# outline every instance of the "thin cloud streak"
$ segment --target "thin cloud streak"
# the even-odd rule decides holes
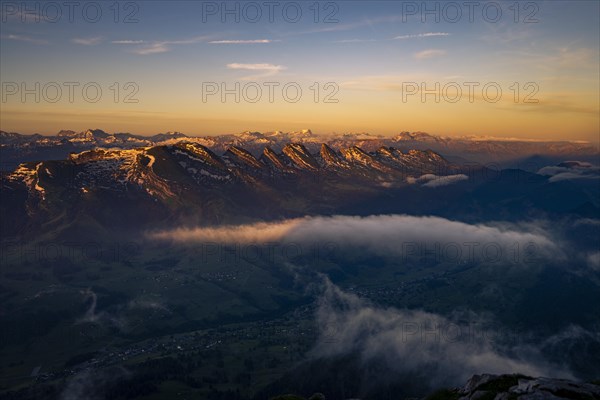
[[[429,49],[417,53],[414,55],[415,59],[420,60],[422,60],[437,57],[446,55],[448,53],[444,50],[433,49]]]
[[[88,46],[92,46],[100,44],[103,41],[102,37],[93,37],[91,38],[75,38],[71,40],[73,43]]]
[[[418,38],[439,37],[443,37],[450,36],[450,33],[444,32],[426,32],[428,33],[413,34],[397,36],[391,39],[393,40],[414,39]],[[379,40],[374,39],[346,39],[344,40],[340,40],[332,41],[332,43],[358,43],[375,42]],[[388,38],[384,40],[389,40]]]
[[[377,40],[373,39],[348,39],[344,40],[340,40],[334,41],[331,43],[361,43],[374,42]]]
[[[442,32],[429,32],[425,33],[417,34],[402,35],[394,37],[395,40],[400,40],[417,38],[438,37],[443,37],[450,36],[450,33]]]
[[[261,74],[250,76],[246,76],[241,79],[245,80],[249,80],[271,76],[275,75],[282,71],[286,69],[286,67],[281,65],[277,65],[265,63],[246,64],[242,63],[231,63],[226,65],[228,69],[237,70],[255,71],[262,72]]]
[[[280,40],[262,39],[259,39],[255,40],[217,40],[208,42],[208,43],[213,44],[265,44],[269,43],[280,42]]]
[[[146,42],[143,40],[115,40],[110,42],[113,44],[127,44],[125,45],[134,44],[141,44]]]
[[[256,70],[261,70],[276,71],[278,72],[286,68],[282,66],[264,63],[252,64],[231,63],[227,64],[227,68],[232,69]]]
[[[6,39],[10,40],[17,41],[25,42],[35,44],[48,44],[48,41],[40,39],[36,39],[28,36],[20,35],[11,34],[4,36],[3,34],[2,39]]]
[[[141,48],[134,50],[133,53],[140,55],[144,55],[155,54],[164,53],[170,51],[170,49],[165,45],[161,43],[154,43],[154,44]]]
[[[146,55],[163,53],[171,51],[171,45],[184,45],[202,43],[206,42],[210,38],[207,36],[200,36],[187,39],[179,40],[155,41],[151,42],[147,45],[136,49],[132,51],[135,54],[142,55]],[[121,44],[134,44],[132,43],[118,43]],[[142,43],[146,43],[145,41]]]

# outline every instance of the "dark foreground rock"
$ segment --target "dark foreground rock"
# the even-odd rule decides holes
[[[441,400],[445,399],[462,400],[525,400],[552,399],[570,399],[593,400],[600,399],[600,386],[593,383],[584,383],[561,379],[541,378],[534,378],[521,375],[496,375],[485,374],[481,375],[474,375],[462,388],[441,390],[429,396],[426,400]]]

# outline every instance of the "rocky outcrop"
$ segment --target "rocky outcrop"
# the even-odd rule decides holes
[[[425,399],[430,400],[441,400],[445,399],[462,400],[481,400],[485,399],[496,400],[538,400],[547,399],[552,400],[565,399],[600,400],[600,386],[592,383],[585,383],[562,379],[545,378],[541,377],[536,378],[519,375],[499,375],[483,374],[472,376],[463,388],[440,390]]]

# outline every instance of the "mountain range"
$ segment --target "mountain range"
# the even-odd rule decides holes
[[[498,169],[452,161],[432,150],[403,150],[390,146],[382,146],[374,150],[353,145],[344,148],[339,141],[334,148],[326,143],[317,144],[312,134],[307,131],[299,134],[302,139],[273,148],[269,145],[273,139],[261,134],[249,134],[255,147],[258,140],[266,140],[259,155],[256,148],[230,145],[223,152],[216,152],[226,141],[219,137],[221,145],[206,146],[179,134],[170,134],[159,138],[160,144],[127,148],[96,148],[69,154],[65,159],[25,162],[2,176],[2,233],[11,236],[43,231],[64,232],[65,236],[94,235],[100,230],[117,231],[166,226],[176,223],[187,225],[236,224],[260,219],[272,220],[310,215],[399,213],[448,216],[471,219],[501,217],[507,220],[558,213],[572,213],[582,216],[592,216],[599,211],[596,170],[580,163],[565,163],[549,168],[549,176],[516,169]],[[80,134],[62,132],[60,137],[80,143],[114,140],[115,136],[96,131],[87,131]],[[573,180],[571,175],[581,170],[589,174],[585,179]],[[556,168],[566,179],[555,179]]]
[[[22,162],[66,158],[70,153],[99,148],[113,148],[126,149],[176,143],[181,141],[197,143],[206,147],[217,153],[225,152],[232,146],[243,147],[255,156],[260,156],[266,146],[281,152],[287,143],[301,143],[311,152],[319,152],[322,142],[336,150],[357,146],[366,151],[375,151],[382,146],[393,147],[404,151],[411,150],[432,150],[442,154],[451,161],[461,162],[494,163],[502,167],[518,167],[532,171],[537,168],[569,159],[593,162],[598,160],[600,151],[597,144],[585,142],[506,139],[483,137],[442,137],[420,132],[402,132],[392,137],[387,137],[365,133],[356,133],[325,135],[318,135],[307,129],[295,132],[285,132],[277,131],[264,133],[247,131],[242,133],[216,136],[191,137],[179,132],[162,133],[151,136],[144,136],[127,133],[108,133],[100,129],[90,129],[80,132],[62,130],[53,136],[45,136],[37,134],[28,135],[0,131],[0,156],[2,160],[1,170],[11,170]]]

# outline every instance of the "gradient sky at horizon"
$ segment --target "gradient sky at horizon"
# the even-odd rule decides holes
[[[456,8],[444,8],[447,2],[342,1],[317,3],[320,13],[315,21],[315,1],[298,2],[303,15],[293,24],[295,7],[282,0],[274,9],[273,21],[269,21],[268,6],[258,0],[263,15],[256,24],[248,20],[255,16],[253,7],[244,9],[245,2],[227,2],[224,7],[239,10],[239,23],[231,13],[223,23],[221,11],[207,15],[212,6],[223,7],[223,2],[153,1],[120,2],[118,22],[114,22],[114,2],[97,2],[103,14],[95,24],[85,19],[82,10],[87,1],[74,8],[73,21],[69,22],[68,9],[58,1],[62,15],[57,23],[46,20],[56,18],[56,9],[41,2],[26,2],[29,13],[23,17],[20,2],[3,1],[0,43],[0,68],[2,85],[1,130],[28,133],[54,134],[61,129],[101,128],[107,131],[149,134],[176,130],[192,135],[209,135],[245,131],[299,130],[307,127],[318,133],[357,132],[390,135],[403,131],[422,131],[442,135],[468,135],[598,141],[600,129],[600,1],[477,2],[470,22],[468,6],[458,1],[463,16],[456,17]],[[224,83],[230,88],[256,83],[264,90],[256,104],[228,95],[224,103],[218,94],[203,99],[203,84],[207,82]],[[9,94],[15,83],[32,89],[37,81],[41,86],[55,81],[64,89],[61,98],[53,104],[41,95],[38,103],[33,95]],[[458,102],[449,101],[457,95],[452,84],[436,103],[434,95],[408,94],[412,82],[432,89],[438,81],[441,88],[453,81],[464,90]],[[86,102],[80,90],[83,84],[95,81],[102,89],[102,98],[96,103]],[[285,102],[280,87],[295,81],[303,91],[298,103]],[[503,90],[498,102],[485,101],[482,86],[493,81]],[[138,103],[124,103],[127,82],[134,82],[140,90],[134,96]],[[333,90],[324,87],[329,81],[337,85],[336,103],[323,103],[324,96]],[[71,104],[65,82],[79,82]],[[265,82],[279,82],[271,104]],[[477,82],[472,103],[465,82]],[[524,98],[536,88],[540,89],[531,97],[539,103],[524,103]],[[314,102],[313,82],[320,84],[319,101]],[[120,88],[118,102],[111,87],[116,82]],[[88,19],[94,19],[95,5],[88,6]],[[122,23],[129,13],[138,22]],[[48,87],[47,98],[54,97],[54,88]],[[514,100],[515,87],[519,87],[519,102]],[[496,5],[503,11],[496,22]],[[424,15],[424,8],[439,11]],[[283,12],[284,4],[288,7],[287,21]]]

